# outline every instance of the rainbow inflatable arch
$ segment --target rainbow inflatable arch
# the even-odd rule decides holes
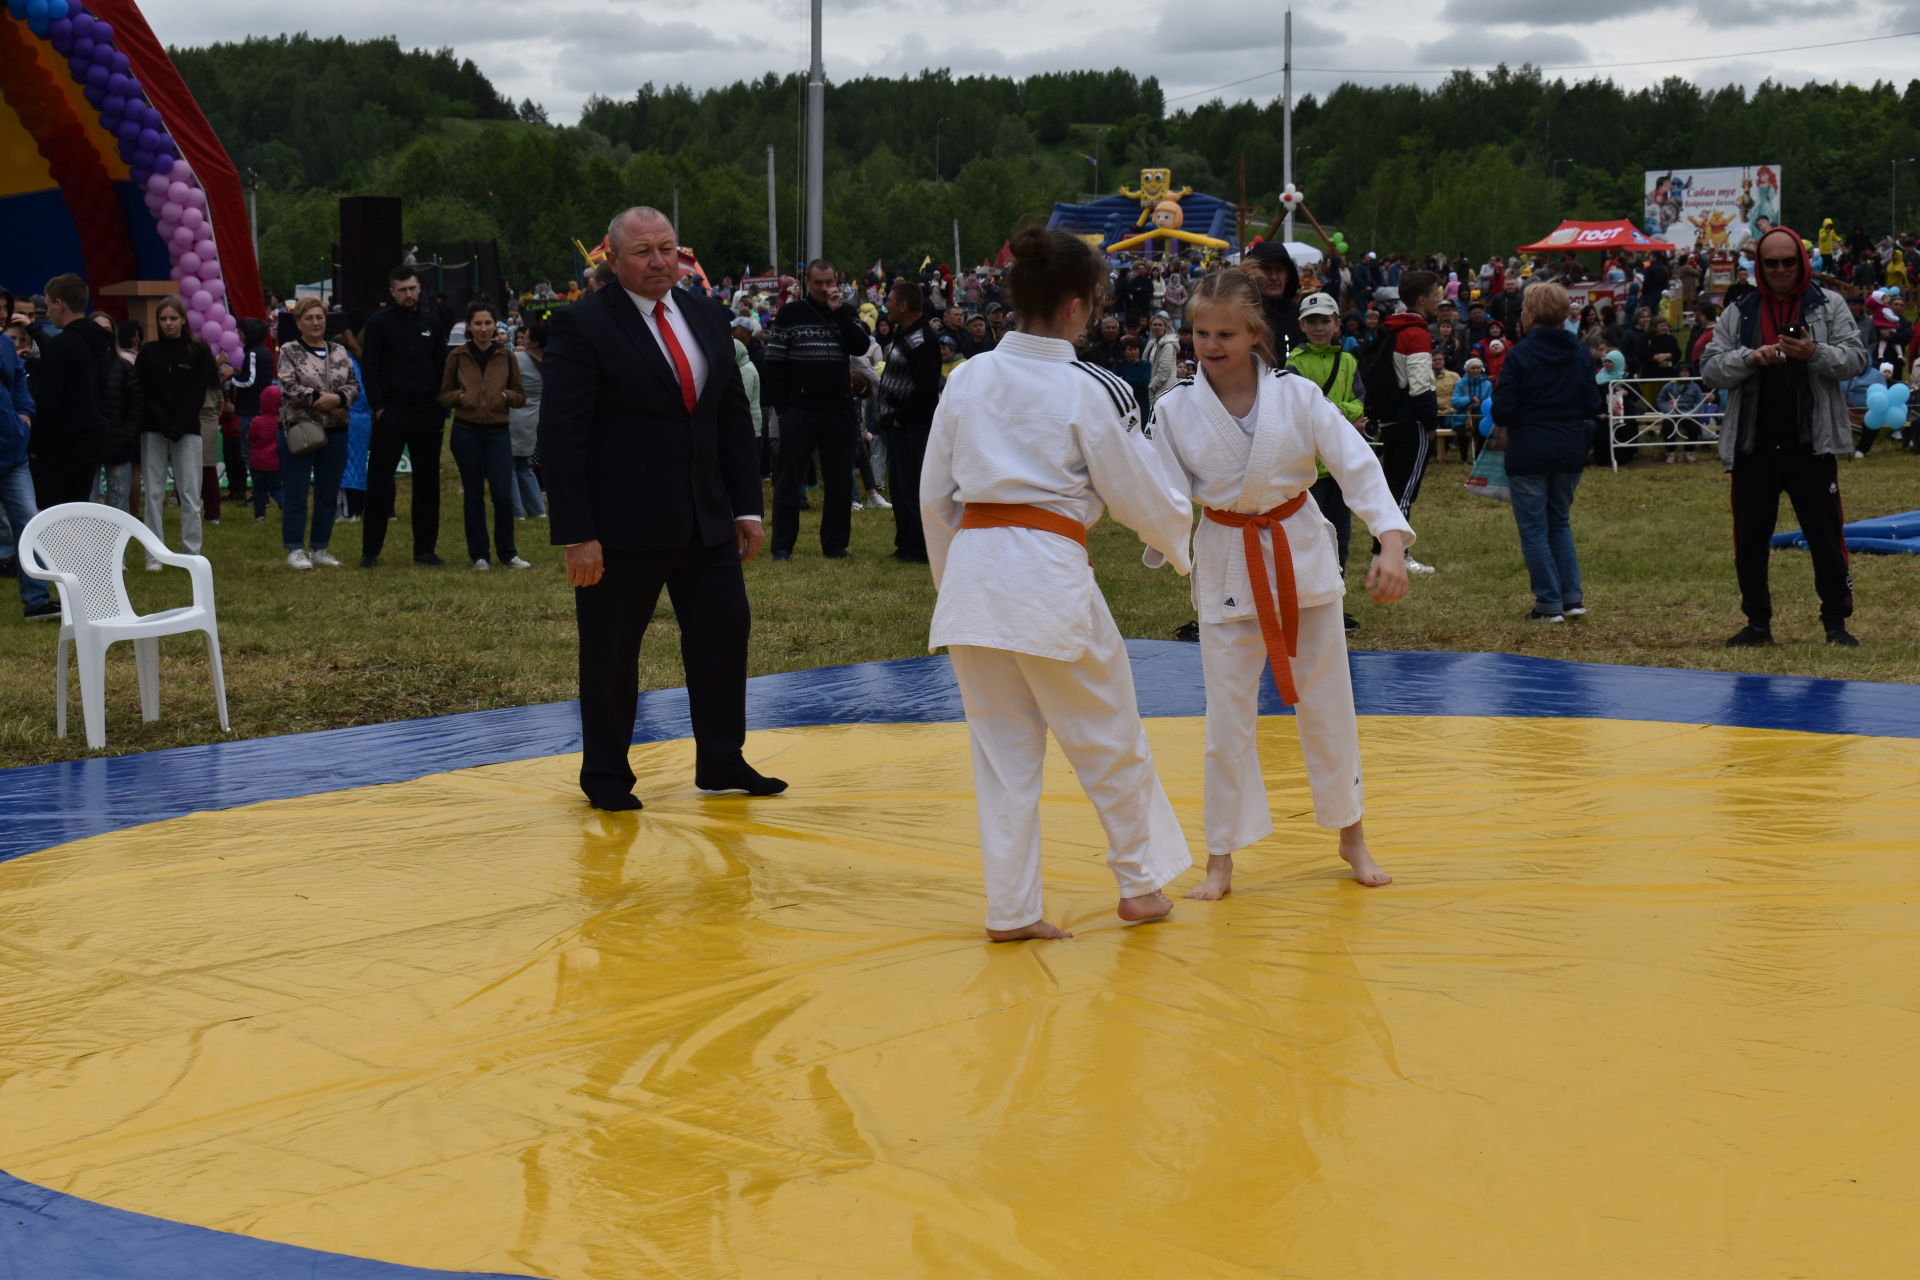
[[[17,294],[36,292],[55,274],[70,271],[83,276],[101,307],[125,315],[125,298],[107,292],[112,285],[171,280],[187,303],[192,331],[237,361],[241,353],[238,319],[266,315],[242,189],[233,164],[133,0],[8,0],[0,25],[0,258],[0,281]]]

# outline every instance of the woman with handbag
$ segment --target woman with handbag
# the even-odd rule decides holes
[[[336,515],[337,494],[348,455],[349,406],[361,396],[360,386],[346,348],[325,338],[327,310],[317,297],[300,298],[293,309],[300,336],[280,349],[277,372],[282,391],[279,444],[282,489],[283,537],[288,566],[296,571],[341,564],[327,549]],[[309,484],[312,488],[312,518],[310,534],[307,527]]]

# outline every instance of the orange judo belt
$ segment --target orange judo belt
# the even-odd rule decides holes
[[[1290,545],[1281,522],[1303,508],[1309,495],[1304,491],[1288,501],[1263,513],[1247,514],[1204,508],[1205,517],[1215,523],[1240,528],[1259,622],[1276,685],[1283,705],[1292,706],[1298,701],[1289,658],[1298,654],[1299,608]],[[1262,528],[1271,528],[1275,558],[1274,588],[1270,592],[1260,536]]]
[[[1056,534],[1074,541],[1084,549],[1087,541],[1086,528],[1074,519],[1027,504],[985,503],[966,503],[960,529],[1013,527],[1035,529]]]

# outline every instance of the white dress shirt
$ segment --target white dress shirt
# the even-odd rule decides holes
[[[691,369],[697,398],[704,393],[708,372],[706,357],[686,318],[679,308],[675,297],[670,290],[659,302],[664,305],[668,320]],[[654,313],[656,301],[627,289],[628,295],[639,309],[651,334],[671,369],[673,365],[671,351],[662,336],[659,322]]]

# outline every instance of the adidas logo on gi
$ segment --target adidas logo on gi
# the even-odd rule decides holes
[[[1236,601],[1231,597],[1227,597],[1224,603],[1226,607],[1236,607]]]

